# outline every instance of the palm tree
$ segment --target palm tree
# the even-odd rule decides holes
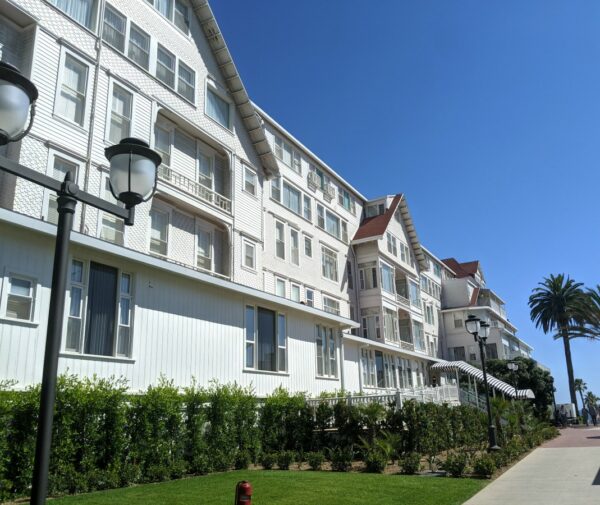
[[[589,304],[588,298],[582,289],[583,284],[576,282],[563,274],[547,276],[533,291],[529,299],[530,315],[537,328],[541,327],[544,333],[555,331],[554,339],[562,338],[563,342],[568,375],[569,387],[571,401],[575,406],[577,415],[579,415],[575,390],[575,384],[570,345],[570,329],[574,326],[581,326],[585,309]]]
[[[584,310],[583,319],[580,324],[574,325],[571,330],[571,338],[578,337],[584,337],[593,340],[600,340],[600,285],[598,285],[593,289],[587,289],[585,293],[586,297],[586,302]]]
[[[574,384],[575,389],[580,395],[580,396],[582,403],[582,407],[585,407],[585,403],[583,395],[587,390],[587,384],[581,379],[575,379]]]
[[[593,392],[589,391],[586,395],[585,400],[588,405],[592,405],[596,407],[598,402],[600,399]]]

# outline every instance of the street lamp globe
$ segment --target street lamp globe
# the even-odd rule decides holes
[[[487,339],[489,335],[490,331],[490,324],[485,321],[481,321],[480,326],[479,337],[485,342]]]
[[[125,208],[131,208],[150,199],[155,192],[157,181],[157,169],[162,160],[159,154],[149,148],[149,144],[137,138],[125,138],[119,143],[105,149],[105,155],[110,163],[110,173],[109,180],[111,192],[115,198],[125,204]]]
[[[465,325],[467,332],[474,336],[478,334],[480,330],[480,319],[473,315],[469,315],[466,321],[465,320]]]
[[[38,92],[36,86],[28,79],[15,67],[5,62],[0,61],[0,145],[3,145],[20,140],[26,135],[31,127],[35,106],[34,104],[38,96]],[[28,127],[26,129],[27,118],[30,114],[31,119]]]

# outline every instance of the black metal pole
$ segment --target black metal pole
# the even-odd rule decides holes
[[[496,451],[501,449],[497,444],[496,437],[496,429],[493,421],[489,396],[489,389],[488,385],[486,368],[484,344],[482,339],[478,337],[482,367],[484,381],[486,404],[488,420],[488,434],[489,444],[488,451]]]
[[[69,265],[69,245],[74,213],[77,201],[70,191],[70,187],[77,187],[70,182],[70,173],[68,172],[61,190],[58,194],[58,211],[59,215],[52,278],[50,302],[41,391],[39,416],[32,484],[31,499],[30,504],[35,505],[43,505],[46,501],[52,434],[52,429],[57,380],[58,358],[61,343]]]

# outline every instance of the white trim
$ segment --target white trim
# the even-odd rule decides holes
[[[125,82],[111,74],[109,77],[106,113],[104,136],[104,140],[105,144],[110,145],[114,144],[110,140],[110,133],[112,114],[112,108],[114,85],[116,84],[125,91],[131,94],[131,115],[129,119],[129,132],[123,138],[134,136],[134,126],[136,123],[136,91],[133,89]]]
[[[23,272],[23,267],[19,268],[13,268],[5,265],[2,277],[0,280],[0,318],[2,321],[30,326],[35,326],[39,325],[40,319],[40,304],[41,285],[36,277]],[[15,278],[27,281],[31,283],[31,302],[30,315],[29,319],[23,319],[8,317],[6,313],[10,286],[10,278]]]
[[[52,110],[53,117],[58,118],[67,124],[80,130],[87,132],[86,124],[87,120],[89,87],[91,68],[89,62],[85,62],[83,58],[75,52],[61,45],[55,92]],[[83,104],[82,119],[82,123],[80,124],[64,116],[57,111],[57,107],[60,99],[61,91],[64,79],[65,64],[67,55],[71,57],[85,67],[85,88]]]

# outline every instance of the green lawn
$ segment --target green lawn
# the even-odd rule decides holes
[[[482,480],[355,473],[316,472],[308,471],[235,471],[193,478],[62,498],[50,502],[57,505],[120,505],[154,504],[201,505],[231,505],[234,498],[235,484],[241,480],[249,480],[254,487],[253,505],[259,505],[354,505],[376,504],[381,505],[460,505],[484,486],[487,482]]]

